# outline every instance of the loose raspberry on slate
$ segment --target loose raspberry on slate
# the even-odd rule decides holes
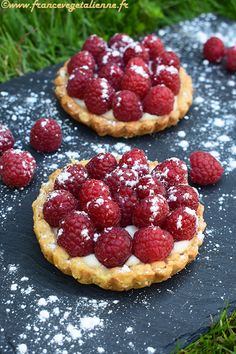
[[[197,231],[198,219],[196,212],[196,211],[187,207],[181,207],[177,209],[176,209],[169,214],[166,219],[163,226],[165,230],[166,230],[171,233],[175,241],[189,240],[193,238]]]
[[[107,43],[100,37],[94,34],[90,36],[89,36],[85,42],[82,48],[82,50],[86,50],[90,52],[96,60],[101,53],[107,49]]]
[[[128,45],[133,42],[133,39],[127,35],[125,34],[119,33],[117,33],[111,37],[108,44],[109,44],[109,47],[116,49],[114,50],[119,50],[122,54],[127,46]]]
[[[89,69],[92,71],[96,70],[95,69],[95,61],[91,53],[85,50],[81,51],[72,56],[70,60],[67,65],[67,70],[70,75],[71,75],[74,70],[80,68],[87,70]]]
[[[114,227],[104,231],[101,235],[97,240],[95,244],[95,254],[97,258],[105,267],[110,268],[119,266],[123,266],[124,264],[131,255],[132,247],[132,239],[127,231],[119,227]]]
[[[231,47],[226,50],[226,54],[225,63],[226,69],[231,72],[235,72],[236,70],[236,46],[232,47]]]
[[[180,90],[180,79],[178,71],[174,66],[171,66],[159,65],[156,70],[153,74],[152,81],[153,86],[160,85],[162,84],[169,88],[173,93],[174,95],[178,95],[178,94]]]
[[[167,199],[170,209],[176,209],[179,207],[183,206],[196,210],[198,209],[199,201],[199,195],[196,189],[188,185],[176,185],[178,186],[173,186],[168,189],[167,192]]]
[[[142,45],[148,49],[149,51],[150,59],[152,60],[159,56],[164,50],[164,46],[161,40],[154,34],[150,34],[143,38]]]
[[[107,48],[106,51],[102,52],[97,58],[98,69],[99,68],[101,69],[104,65],[109,64],[115,64],[121,67],[123,66],[123,58],[121,53],[117,50]]]
[[[108,81],[108,82],[116,91],[120,90],[121,86],[121,81],[124,74],[123,70],[119,67],[119,65],[113,63],[109,63],[109,64],[104,65],[99,72],[99,77],[104,78]]]
[[[109,227],[116,226],[119,224],[121,217],[121,213],[120,209],[118,205],[115,201],[109,199],[105,199],[101,197],[97,198],[99,199],[95,199],[88,203],[87,207],[89,216],[92,220],[94,225],[98,230],[102,230]]]
[[[4,152],[11,148],[13,148],[14,144],[14,138],[11,132],[7,126],[2,124],[0,124],[0,155]]]
[[[203,55],[209,62],[216,63],[220,63],[223,58],[225,53],[225,49],[224,44],[222,40],[216,37],[211,37],[211,38],[207,40],[208,41],[204,44],[203,51]]]
[[[162,182],[166,187],[175,186],[181,184],[188,184],[188,175],[186,163],[181,160],[177,158],[173,157],[166,160],[159,164],[153,169],[152,174],[154,176]]]
[[[174,66],[178,71],[180,68],[180,60],[178,56],[175,52],[171,51],[164,51],[159,57],[158,59],[157,57],[156,65]]]
[[[141,44],[138,42],[131,42],[126,48],[124,52],[124,60],[125,64],[127,64],[131,58],[137,57],[141,58],[146,62],[150,61],[149,60],[149,54],[147,48],[146,48]]]
[[[138,95],[141,99],[146,95],[149,90],[151,86],[151,80],[149,76],[146,72],[141,66],[133,65],[132,65],[125,73],[121,82],[121,89],[124,90],[128,90],[133,92]]]
[[[126,168],[136,170],[140,178],[141,177],[149,172],[149,167],[147,158],[144,151],[140,149],[136,148],[133,149],[124,153],[119,162],[120,169],[121,168]]]
[[[143,199],[149,196],[153,196],[159,194],[163,195],[164,196],[166,195],[166,191],[164,185],[154,176],[150,175],[146,175],[141,178],[140,178],[136,188],[138,196],[141,199]]]
[[[58,245],[64,248],[68,253],[72,257],[81,257],[86,256],[93,253],[94,243],[93,239],[94,235],[94,230],[93,225],[87,214],[85,212],[77,211],[71,211],[61,222],[57,234],[58,237],[57,240]]]
[[[89,81],[92,77],[92,71],[79,68],[81,69],[79,69],[75,71],[69,76],[67,84],[67,92],[69,96],[80,99],[84,99],[85,92],[87,85]]]
[[[144,112],[154,115],[162,116],[168,114],[173,110],[174,106],[174,95],[172,91],[168,88],[164,86],[160,85],[159,85],[152,87],[147,94],[143,101],[143,104]]]
[[[157,261],[161,261],[167,258],[171,252],[173,248],[174,244],[173,238],[171,234],[165,230],[163,230],[159,227],[155,226],[145,227],[140,229],[134,234],[133,245],[133,254],[138,258],[144,263],[151,263]]]
[[[132,188],[136,188],[135,187],[138,182],[138,174],[135,170],[126,168],[125,169],[121,168],[118,167],[110,173],[105,176],[104,181],[109,187],[112,193],[114,193],[118,190],[123,186],[128,186]]]
[[[69,192],[65,190],[56,190],[58,191],[53,191],[49,193],[45,202],[43,206],[43,212],[44,218],[48,223],[50,226],[54,227],[58,227],[61,220],[65,218],[67,214],[68,214],[76,209],[78,205],[78,202],[73,195]]]
[[[112,105],[113,113],[115,117],[117,120],[127,122],[140,120],[143,114],[142,104],[138,96],[133,92],[127,90],[123,90],[116,93],[113,99]]]
[[[151,225],[155,225],[156,226],[160,225],[164,221],[167,216],[169,212],[169,207],[167,202],[165,198],[161,195],[153,195],[155,196],[150,196],[143,199],[137,204],[136,205],[133,212],[133,224],[138,227],[143,227]]]
[[[31,129],[30,136],[30,143],[33,148],[38,151],[43,152],[53,152],[57,150],[58,150],[61,145],[62,141],[62,133],[60,125],[54,119],[50,118],[39,118],[34,124]]]
[[[86,167],[88,171],[90,178],[101,180],[103,180],[106,174],[107,174],[114,170],[117,166],[117,162],[115,157],[110,153],[100,153],[92,158],[87,164]]]
[[[89,81],[86,88],[84,98],[85,103],[89,111],[92,113],[100,115],[105,113],[109,110],[110,110],[112,105],[112,101],[115,91],[105,78],[94,78]]]
[[[36,162],[33,156],[29,152],[16,149],[15,150],[11,148],[3,153],[0,159],[0,175],[3,183],[12,188],[22,188],[28,185],[31,181],[34,175],[36,167]]]
[[[115,193],[114,194],[114,199],[118,204],[120,208],[121,212],[121,217],[120,224],[123,228],[129,225],[132,225],[132,217],[134,208],[138,201],[137,192],[130,187],[123,186]]]
[[[143,59],[139,57],[133,57],[135,58],[131,58],[127,64],[125,69],[126,71],[133,67],[134,65],[134,67],[139,66],[137,67],[142,67],[145,72],[149,75],[150,75],[150,71],[147,63],[143,61]]]
[[[197,152],[193,152],[190,156],[190,175],[192,182],[203,186],[208,185],[214,184],[219,181],[222,176],[224,172],[224,169],[218,160],[209,153],[207,152],[199,151],[195,151]]]
[[[63,169],[57,177],[54,184],[54,189],[57,190],[61,190],[61,189],[69,191],[72,194],[77,198],[79,193],[80,188],[84,182],[85,182],[88,177],[88,172],[86,168],[82,165],[78,163],[77,164],[69,165],[64,168]]]
[[[86,212],[87,210],[87,203],[92,201],[93,199],[104,198],[102,199],[107,199],[111,197],[111,195],[108,186],[102,181],[94,179],[88,179],[88,180],[84,182],[80,189],[78,197],[80,208],[85,210]]]

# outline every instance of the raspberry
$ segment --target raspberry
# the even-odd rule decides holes
[[[109,47],[116,49],[114,50],[119,50],[122,54],[127,46],[128,45],[133,42],[133,39],[127,35],[125,34],[117,33],[111,37],[108,44],[109,44]]]
[[[133,65],[125,72],[125,73],[121,82],[121,86],[122,90],[128,90],[133,92],[138,95],[141,99],[146,95],[149,90],[151,86],[151,80],[149,76],[141,66]]]
[[[58,227],[61,220],[65,218],[67,214],[68,214],[76,209],[78,205],[78,202],[71,193],[65,190],[60,190],[56,191],[53,191],[49,193],[45,202],[43,206],[43,212],[44,218],[48,223],[50,226],[54,227]]]
[[[99,179],[103,179],[107,173],[109,173],[114,170],[117,166],[117,162],[114,156],[110,153],[100,153],[94,157],[87,163],[86,167],[88,171],[90,178]]]
[[[34,175],[36,167],[36,162],[32,155],[29,152],[16,149],[9,149],[3,153],[0,159],[0,175],[2,179],[3,183],[10,187],[14,188],[22,188],[28,185],[31,181]]]
[[[97,61],[98,67],[101,68],[105,65],[108,64],[115,64],[122,67],[123,65],[123,59],[121,54],[119,51],[108,48],[98,56]]]
[[[177,209],[176,209],[170,213],[167,217],[163,226],[167,231],[171,233],[176,241],[189,240],[193,238],[196,233],[198,220],[195,210],[191,209],[187,207],[181,207]]]
[[[236,46],[232,47],[231,47],[226,50],[226,54],[225,65],[227,70],[231,72],[235,72],[236,70]]]
[[[214,184],[219,181],[219,180],[222,176],[224,172],[224,169],[218,160],[209,153],[208,152],[196,151],[198,152],[193,152],[190,156],[190,166],[191,164],[190,174],[191,180],[195,183],[201,185],[209,185]]]
[[[7,126],[0,124],[0,155],[4,152],[11,148],[13,148],[14,144],[14,138],[10,130],[9,130]]]
[[[129,187],[124,186],[120,188],[118,192],[114,193],[114,199],[118,204],[120,208],[121,212],[121,219],[120,224],[123,228],[129,225],[132,225],[132,217],[134,208],[138,200],[136,192],[130,187]]]
[[[94,235],[94,231],[92,223],[86,213],[78,211],[73,211],[67,215],[60,223],[60,227],[57,233],[58,237],[57,241],[58,245],[64,248],[68,253],[72,257],[81,257],[86,256],[93,253],[93,248],[94,244],[93,239]]]
[[[132,247],[132,239],[127,231],[119,227],[114,227],[103,232],[101,236],[97,240],[95,247],[95,254],[97,258],[102,264],[108,268],[116,267],[118,266],[122,266],[127,260],[131,255]]]
[[[88,172],[85,167],[78,163],[78,164],[69,165],[64,168],[57,177],[54,184],[54,189],[57,190],[67,190],[77,198],[78,196],[79,190],[81,186],[85,181],[88,177]]]
[[[120,90],[122,77],[123,77],[124,73],[123,70],[116,64],[111,63],[104,65],[99,72],[99,77],[104,78],[108,81],[108,82],[116,91]]]
[[[164,46],[161,40],[154,34],[150,34],[143,38],[142,45],[148,49],[149,51],[150,59],[152,60],[159,56],[164,50]]]
[[[79,70],[74,71],[69,77],[67,85],[67,92],[69,96],[74,97],[80,99],[84,99],[85,92],[87,85],[89,81],[92,77],[92,72],[89,70],[81,69],[77,69]]]
[[[187,167],[185,163],[177,158],[173,157],[173,158],[168,159],[159,164],[153,169],[152,174],[154,176],[167,187],[174,186],[181,184],[187,184],[188,182],[188,178]]]
[[[120,169],[121,168],[126,168],[131,169],[137,171],[139,177],[144,175],[148,173],[149,171],[149,167],[147,158],[144,151],[137,148],[135,148],[131,150],[125,153],[124,153],[119,162]]]
[[[169,207],[167,202],[165,198],[161,195],[157,195],[155,196],[150,196],[143,199],[135,206],[133,213],[133,224],[138,227],[143,227],[151,225],[155,225],[156,226],[161,224],[169,213]]]
[[[71,75],[74,70],[80,68],[89,70],[87,69],[89,69],[92,71],[94,71],[95,67],[95,61],[91,53],[85,50],[86,51],[81,51],[77,53],[73,56],[71,58],[67,65],[67,70],[70,75]]]
[[[159,57],[157,60],[156,65],[174,66],[178,71],[180,68],[180,62],[179,58],[175,52],[169,51],[164,51]]]
[[[124,62],[127,64],[131,58],[137,57],[142,58],[144,62],[148,62],[149,60],[149,54],[147,48],[146,48],[141,44],[138,42],[131,42],[126,48],[124,52]]]
[[[188,207],[192,209],[197,210],[199,204],[199,200],[198,193],[196,189],[188,185],[177,185],[179,186],[174,186],[170,187],[167,191],[167,200],[169,204],[170,209],[175,209],[182,206],[184,207]]]
[[[143,59],[139,57],[135,57],[130,59],[126,66],[126,70],[127,70],[133,67],[134,66],[142,67],[145,72],[149,75],[150,75],[150,71],[147,63],[143,61]]]
[[[142,228],[134,233],[133,246],[133,254],[143,262],[146,263],[150,263],[163,260],[168,257],[173,248],[174,244],[173,238],[171,234],[164,230],[163,231],[160,227],[150,226],[148,227]]]
[[[162,84],[169,88],[173,93],[175,95],[179,94],[180,86],[180,79],[178,71],[174,66],[169,66],[159,65],[161,66],[157,66],[157,69],[152,78],[152,80],[153,86],[160,85]]]
[[[92,201],[93,199],[104,198],[102,199],[107,199],[111,196],[110,193],[108,186],[102,181],[93,179],[88,179],[90,180],[85,181],[81,187],[79,191],[79,193],[78,198],[81,209],[85,209],[86,211],[87,203]]]
[[[89,111],[92,113],[100,115],[105,113],[106,112],[111,109],[112,101],[115,92],[111,85],[110,85],[106,79],[102,78],[96,78],[89,81],[86,88],[84,98],[85,103]]]
[[[224,44],[222,40],[216,37],[211,37],[211,38],[207,40],[207,41],[204,45],[203,50],[203,54],[206,59],[210,62],[215,63],[219,63],[223,59],[225,52]]]
[[[149,196],[153,196],[159,194],[163,195],[164,196],[166,195],[166,191],[164,186],[155,176],[147,175],[139,179],[139,181],[136,188],[138,196],[141,199],[143,199]]]
[[[161,85],[158,85],[151,88],[144,99],[143,104],[144,112],[151,113],[149,114],[161,116],[168,114],[173,110],[174,104],[174,95],[170,89],[166,87]]]
[[[120,209],[118,205],[115,201],[100,197],[97,199],[95,199],[88,203],[88,213],[93,222],[94,226],[99,230],[110,227],[118,225],[120,221],[121,217],[121,213]]]
[[[33,148],[38,151],[43,152],[53,152],[57,150],[58,150],[61,145],[62,141],[62,134],[60,125],[53,119],[49,118],[39,118],[34,124],[31,129],[30,136],[30,143]]]
[[[138,173],[132,169],[126,169],[120,168],[118,167],[110,173],[105,176],[104,181],[109,187],[112,193],[114,193],[118,190],[123,186],[128,186],[132,188],[134,188],[138,182]]]
[[[98,36],[94,34],[90,36],[89,36],[85,42],[82,48],[82,50],[86,50],[90,52],[96,60],[101,53],[107,49],[107,44],[103,39]]]
[[[115,117],[117,120],[126,122],[139,120],[142,117],[143,113],[142,105],[140,100],[137,95],[133,92],[127,90],[123,90],[116,93],[113,99],[112,105],[113,113]]]

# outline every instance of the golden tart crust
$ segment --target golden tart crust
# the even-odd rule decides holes
[[[134,288],[141,288],[149,286],[153,283],[158,283],[166,280],[186,267],[186,265],[195,259],[198,253],[198,250],[204,239],[196,235],[189,241],[189,245],[184,251],[172,253],[163,261],[159,261],[148,264],[140,263],[129,267],[128,271],[122,267],[117,267],[109,269],[102,265],[98,267],[93,267],[84,262],[82,257],[70,257],[66,251],[56,243],[56,238],[52,227],[44,220],[43,213],[43,205],[47,197],[48,193],[52,191],[54,186],[54,182],[61,170],[59,168],[49,176],[49,180],[41,186],[39,195],[33,203],[34,230],[42,252],[47,260],[54,265],[65,274],[72,276],[79,282],[83,284],[95,284],[104,289],[118,291],[128,290]],[[204,206],[200,204],[197,211],[198,219],[198,233],[203,233],[206,226],[203,217]],[[158,162],[149,162],[152,168],[156,166]],[[84,161],[79,162],[84,165],[89,161]]]
[[[129,138],[142,135],[154,133],[165,129],[178,123],[180,119],[182,119],[188,111],[192,103],[193,90],[192,85],[192,80],[183,67],[181,67],[179,72],[181,83],[180,93],[176,97],[176,107],[170,114],[151,119],[143,119],[133,122],[123,122],[116,120],[110,120],[104,117],[90,113],[87,109],[81,106],[72,98],[67,93],[66,87],[68,79],[67,70],[67,61],[63,67],[58,70],[55,82],[55,93],[59,100],[64,110],[73,118],[77,121],[86,125],[96,131],[101,136],[109,135],[115,137],[124,137]]]

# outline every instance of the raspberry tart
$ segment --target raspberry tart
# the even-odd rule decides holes
[[[147,35],[142,41],[136,41],[124,34],[115,34],[107,43],[95,34],[88,37],[81,50],[70,58],[58,72],[55,81],[55,93],[64,109],[71,117],[95,130],[100,136],[109,135],[116,137],[132,137],[157,132],[176,124],[187,112],[192,103],[192,80],[181,65],[178,57],[174,52],[165,50],[163,42],[154,34]]]
[[[206,225],[203,219],[203,206],[199,202],[197,191],[188,184],[188,176],[186,164],[177,158],[171,158],[160,163],[148,161],[143,151],[138,149],[132,149],[117,160],[111,153],[100,153],[89,161],[73,162],[51,174],[47,183],[42,185],[38,198],[33,202],[34,222],[34,229],[42,251],[47,260],[52,263],[64,273],[72,276],[79,282],[85,284],[95,284],[105,289],[120,291],[149,286],[153,283],[163,282],[183,269],[197,256],[199,247],[203,241],[203,232]]]

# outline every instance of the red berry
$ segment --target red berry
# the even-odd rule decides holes
[[[181,207],[177,209],[176,209],[169,214],[166,219],[164,225],[163,225],[166,230],[171,233],[176,241],[189,240],[193,238],[196,233],[197,229],[198,219],[196,213],[196,211],[187,207]]]
[[[85,103],[87,107],[90,112],[96,114],[101,115],[111,109],[112,104],[112,100],[115,92],[111,85],[110,85],[106,79],[102,78],[94,78],[88,82],[85,92],[84,99]]]
[[[94,34],[90,36],[89,36],[85,42],[82,48],[82,50],[86,50],[90,52],[96,60],[101,53],[107,49],[107,44],[103,39],[98,36]]]
[[[109,173],[114,170],[117,166],[117,162],[115,157],[110,153],[100,153],[92,158],[87,164],[86,167],[88,171],[90,178],[99,179],[103,179],[107,173]]]
[[[65,190],[60,190],[56,191],[53,191],[49,193],[45,202],[43,206],[43,212],[44,218],[48,223],[50,226],[54,227],[58,227],[61,220],[65,218],[67,214],[68,214],[76,209],[78,205],[78,202],[71,193]]]
[[[94,252],[93,251],[94,241],[93,243],[94,231],[93,226],[91,221],[85,212],[73,211],[67,215],[60,223],[60,228],[58,229],[57,236],[58,236],[57,241],[58,245],[64,248],[68,253],[72,257],[81,257],[86,256]]]
[[[226,50],[226,54],[225,65],[227,70],[231,72],[235,72],[236,70],[236,46],[232,47],[231,47]]]
[[[193,152],[190,156],[190,166],[191,164],[190,174],[191,180],[195,183],[201,185],[209,185],[214,184],[219,181],[222,176],[224,172],[224,169],[218,160],[209,153],[208,152],[196,151],[198,152]]]
[[[159,194],[163,195],[164,196],[166,195],[166,191],[164,186],[155,176],[147,175],[139,179],[139,181],[136,188],[138,196],[141,199],[143,199],[149,196],[153,196]]]
[[[152,60],[159,56],[164,50],[164,46],[161,40],[154,34],[150,34],[145,37],[144,38],[142,42],[143,46],[146,47],[149,51],[150,59]]]
[[[166,259],[173,249],[174,243],[172,235],[168,231],[163,230],[159,227],[153,226],[142,228],[134,233],[133,246],[133,252],[135,256],[145,263],[150,263]]]
[[[133,213],[133,224],[138,227],[143,227],[151,225],[155,225],[156,226],[161,225],[161,224],[169,213],[169,207],[167,202],[165,198],[161,195],[157,195],[153,196],[150,196],[143,199],[135,206]]]
[[[94,226],[99,230],[110,227],[118,225],[120,221],[121,217],[121,213],[120,209],[118,205],[115,201],[109,199],[105,199],[101,197],[97,198],[99,199],[95,199],[88,203],[88,213],[93,222]]]
[[[56,122],[56,120],[49,118],[39,118],[34,124],[31,129],[30,136],[30,143],[33,148],[38,151],[43,152],[53,152],[57,150],[58,150],[61,145],[62,141],[62,133],[60,125]]]
[[[110,173],[105,176],[104,181],[109,187],[112,193],[114,193],[118,190],[123,186],[130,186],[128,187],[134,188],[138,182],[138,174],[135,170],[131,169],[126,169],[120,168],[118,167]]]
[[[159,57],[156,62],[156,66],[157,65],[174,66],[178,71],[180,68],[180,62],[179,58],[175,52],[169,51],[164,51]]]
[[[149,90],[151,86],[151,80],[149,76],[141,66],[133,65],[125,72],[125,73],[121,82],[121,86],[122,90],[128,90],[133,92],[137,95],[142,99],[147,93]]]
[[[188,207],[192,209],[197,210],[199,204],[199,200],[198,193],[196,189],[188,185],[176,185],[178,186],[173,186],[168,189],[167,192],[167,200],[169,204],[170,209],[175,209],[182,206],[184,207]]]
[[[134,208],[138,200],[136,192],[130,187],[127,187],[123,186],[115,193],[114,194],[114,199],[118,204],[120,208],[121,212],[121,217],[120,224],[123,228],[129,225],[132,225],[132,217]]]
[[[125,34],[117,33],[111,37],[108,44],[109,44],[109,47],[116,49],[114,50],[118,50],[121,52],[125,51],[124,50],[127,46],[128,45],[133,42],[133,39],[127,35]]]
[[[148,173],[149,171],[149,167],[147,158],[144,151],[140,149],[136,148],[133,149],[124,153],[119,162],[119,166],[124,169],[126,168],[136,170],[139,176],[139,177],[144,175]]]
[[[0,175],[2,179],[3,183],[10,187],[14,188],[22,188],[28,185],[31,181],[34,175],[36,167],[36,162],[33,156],[29,152],[16,149],[10,149],[5,151],[0,158]]]
[[[211,37],[211,38],[207,40],[207,41],[204,45],[203,50],[203,54],[205,58],[209,61],[213,63],[219,63],[223,59],[225,52],[224,44],[222,40],[216,37]]]
[[[131,255],[132,247],[132,240],[129,234],[126,230],[118,227],[114,227],[103,232],[101,236],[97,240],[95,247],[95,254],[97,258],[102,264],[108,268],[116,267],[118,266],[122,266],[127,260]]]
[[[174,104],[174,95],[172,91],[168,88],[164,86],[160,85],[158,85],[151,88],[144,99],[143,104],[144,112],[154,115],[162,116],[168,114],[173,110]]]
[[[95,61],[91,53],[85,50],[77,53],[73,56],[71,58],[67,65],[67,70],[69,74],[73,74],[71,73],[76,69],[81,68],[86,70],[91,69],[89,70],[94,71],[95,67]]]
[[[108,186],[102,181],[93,179],[89,179],[84,182],[79,191],[79,193],[78,198],[81,209],[83,209],[87,210],[86,207],[87,207],[87,203],[93,201],[91,200],[100,198],[107,199],[111,196]]]
[[[126,71],[133,67],[142,67],[145,72],[149,75],[150,75],[150,71],[147,63],[143,61],[143,59],[139,57],[133,57],[135,58],[131,58],[127,64],[125,70],[126,68]]]
[[[14,144],[14,138],[10,130],[9,130],[7,126],[0,124],[0,155],[4,152],[11,148],[13,148]]]
[[[107,63],[109,64],[104,65],[99,72],[99,77],[104,78],[108,81],[108,82],[116,91],[120,89],[121,85],[121,81],[124,74],[123,70],[116,64],[112,63]]]
[[[85,181],[88,177],[88,172],[85,167],[78,163],[77,164],[69,165],[64,168],[63,169],[57,177],[54,184],[54,189],[57,190],[61,190],[61,189],[69,191],[72,194],[77,198],[81,186]]]
[[[186,163],[177,158],[173,157],[173,158],[168,159],[159,164],[153,169],[152,174],[154,176],[167,187],[174,186],[181,184],[187,184],[188,182],[188,176]]]
[[[148,51],[143,45],[138,42],[131,42],[126,48],[124,52],[124,62],[127,64],[131,58],[135,57],[139,57],[143,59],[146,62],[150,61],[149,60],[149,55]]]
[[[101,68],[105,65],[110,64],[115,64],[122,67],[123,65],[123,59],[121,53],[117,50],[115,50],[108,48],[97,57],[97,63],[99,68]]]
[[[180,79],[178,71],[174,66],[169,66],[159,65],[161,66],[157,66],[156,72],[154,72],[152,79],[153,86],[160,85],[162,84],[169,88],[173,93],[175,95],[179,94],[180,86]]]
[[[123,90],[116,93],[113,99],[112,105],[113,113],[115,117],[117,120],[126,122],[139,120],[142,117],[143,113],[142,105],[140,100],[137,95],[133,92],[127,90]]]
[[[67,92],[69,96],[80,99],[84,99],[85,92],[87,85],[89,81],[92,77],[92,72],[89,70],[82,69],[78,69],[71,74],[68,79],[67,86]]]

